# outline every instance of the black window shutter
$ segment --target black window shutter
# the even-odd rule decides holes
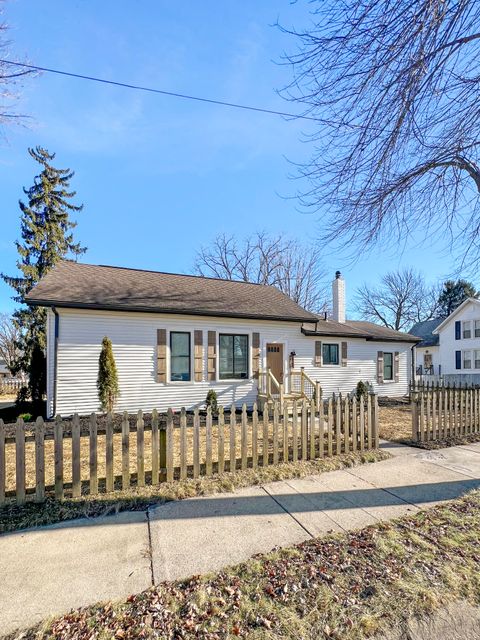
[[[460,340],[461,338],[461,323],[460,321],[456,321],[455,324],[455,338],[456,340]],[[459,368],[461,367],[456,367]]]
[[[455,353],[455,358],[456,370],[461,369],[461,351],[457,350]]]

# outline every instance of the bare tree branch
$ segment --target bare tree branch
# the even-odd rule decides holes
[[[409,330],[413,324],[436,317],[438,309],[438,300],[440,288],[438,286],[428,287],[422,276],[411,269],[387,273],[383,278],[379,287],[369,287],[366,283],[357,290],[355,300],[357,312],[365,319],[382,324],[387,327],[397,330]]]
[[[380,0],[312,2],[312,25],[306,30],[283,30],[296,40],[299,49],[285,60],[293,68],[293,81],[282,93],[288,99],[303,104],[305,114],[318,118],[319,127],[309,138],[315,149],[311,160],[298,168],[308,186],[299,196],[305,206],[322,212],[325,240],[334,240],[355,251],[380,239],[395,243],[420,229],[430,238],[434,235],[447,239],[459,258],[477,262],[480,258],[480,4],[474,0],[429,0],[385,2]]]
[[[20,337],[20,332],[12,317],[6,314],[0,314],[0,359],[4,361],[7,367],[13,374],[15,370],[15,366],[18,356],[17,342]]]
[[[219,235],[213,241],[211,247],[202,247],[197,254],[194,266],[195,273],[203,275],[275,286],[305,308],[312,311],[322,311],[326,309],[326,300],[325,273],[321,265],[319,249],[301,245],[298,241],[287,238],[281,235],[271,236],[262,231],[241,241],[236,240],[233,236]]]

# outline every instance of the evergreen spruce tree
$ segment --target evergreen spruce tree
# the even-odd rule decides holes
[[[119,394],[118,379],[117,370],[112,348],[112,343],[108,337],[104,337],[102,341],[102,346],[99,358],[99,365],[97,381],[98,396],[103,410],[108,412],[112,412],[117,398]]]
[[[38,146],[34,149],[27,149],[32,158],[42,166],[40,174],[35,177],[33,186],[28,189],[24,189],[28,202],[19,202],[21,213],[21,241],[16,242],[18,254],[17,267],[22,274],[16,277],[3,274],[0,276],[17,292],[13,299],[23,306],[14,313],[14,320],[21,333],[18,343],[19,357],[14,366],[16,372],[23,370],[29,374],[29,389],[33,400],[41,400],[45,390],[45,373],[42,368],[40,354],[44,352],[46,344],[46,309],[22,305],[24,297],[57,262],[64,258],[76,258],[87,250],[74,241],[73,233],[76,223],[70,219],[70,214],[81,211],[83,207],[74,205],[71,201],[77,193],[69,189],[70,181],[75,173],[69,169],[58,169],[51,166],[56,154],[50,154],[47,150]]]
[[[472,283],[462,279],[456,280],[458,281],[449,280],[444,283],[442,291],[438,299],[438,313],[439,317],[447,317],[465,300],[470,297],[474,298],[478,298],[480,294]]]

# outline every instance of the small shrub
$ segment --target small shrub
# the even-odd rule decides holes
[[[24,404],[29,401],[30,397],[30,391],[28,387],[26,386],[22,386],[19,390],[17,394],[16,402],[16,406]]]
[[[18,416],[24,420],[24,422],[30,422],[33,418],[32,414],[30,413],[23,413]]]
[[[210,389],[207,394],[206,400],[205,404],[207,408],[210,407],[213,415],[218,413],[218,405],[217,394],[214,389]]]
[[[369,385],[361,380],[357,383],[356,390],[357,401],[358,399],[359,401],[362,396],[366,398],[369,392]]]
[[[115,360],[112,347],[112,342],[108,337],[104,337],[102,341],[102,346],[99,358],[99,365],[97,382],[98,396],[103,410],[112,413],[117,398],[119,394],[119,389],[118,378]]]

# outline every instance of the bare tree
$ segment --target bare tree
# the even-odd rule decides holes
[[[326,290],[324,281],[325,273],[321,265],[319,249],[303,245],[297,241],[281,235],[273,236],[259,232],[240,241],[233,236],[220,235],[215,238],[210,246],[201,248],[197,254],[194,266],[195,272],[202,275],[276,286],[303,307],[312,311],[320,311],[326,309]]]
[[[34,74],[33,70],[10,65],[6,62],[0,61],[0,127],[11,122],[21,121],[25,116],[15,112],[13,105],[18,97],[18,90],[21,80],[24,76]],[[5,0],[0,0],[0,60],[8,60],[12,58],[10,54],[11,44],[7,37],[8,26],[3,19]]]
[[[6,314],[0,314],[0,359],[4,361],[8,369],[13,373],[15,370],[15,366],[18,356],[17,342],[20,337],[20,332],[12,317]]]
[[[304,105],[304,112],[319,123],[312,137],[315,150],[311,160],[299,169],[310,185],[299,195],[306,206],[322,210],[326,240],[336,240],[350,247],[367,246],[378,240],[403,241],[413,229],[447,238],[461,257],[480,258],[480,3],[476,0],[428,0],[387,2],[380,0],[330,0],[326,2],[313,2],[312,23],[306,30],[282,29],[298,42],[297,52],[285,58],[292,65],[294,80],[283,92],[286,98]]]
[[[438,296],[439,288],[435,286],[427,286],[422,276],[411,269],[391,272],[383,276],[380,287],[369,287],[366,283],[357,290],[355,299],[357,312],[365,319],[378,323],[395,330],[409,330],[414,323],[436,317],[438,306]]]

